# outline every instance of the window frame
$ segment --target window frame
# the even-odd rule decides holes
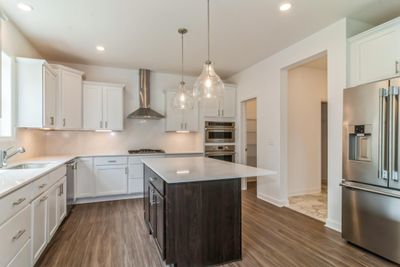
[[[0,88],[1,86],[0,93],[0,120],[3,115],[2,109],[3,107],[3,90],[2,85],[4,77],[2,77],[3,69],[3,57],[6,56],[10,59],[10,72],[11,70],[10,79],[11,101],[10,119],[11,135],[9,136],[5,136],[1,135],[1,130],[0,133],[0,141],[16,141],[16,96],[17,98],[16,91],[16,70],[15,57],[7,53],[6,51],[0,50]]]

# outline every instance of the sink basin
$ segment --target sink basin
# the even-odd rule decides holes
[[[24,164],[20,164],[13,166],[5,168],[7,169],[37,169],[44,168],[50,165],[49,163],[25,163]]]

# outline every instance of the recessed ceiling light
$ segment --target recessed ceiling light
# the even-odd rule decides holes
[[[284,12],[290,10],[292,6],[291,3],[284,3],[280,5],[279,9]]]
[[[97,45],[96,48],[96,50],[100,52],[104,52],[105,51],[105,47],[100,45]]]
[[[33,7],[32,6],[28,4],[23,2],[19,2],[17,5],[18,8],[23,11],[28,12],[32,11],[33,9]]]

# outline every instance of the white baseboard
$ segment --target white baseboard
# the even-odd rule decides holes
[[[320,187],[318,188],[314,188],[301,190],[288,193],[288,197],[298,196],[308,194],[316,194],[321,192],[321,188]]]
[[[120,200],[133,199],[139,198],[143,198],[143,194],[131,194],[127,195],[123,195],[107,196],[95,197],[91,197],[76,199],[75,203],[73,204],[81,204],[92,203],[108,201]]]
[[[326,227],[341,233],[341,222],[336,221],[328,218],[326,221],[325,227]]]
[[[257,194],[257,198],[258,198],[269,203],[279,207],[287,206],[288,202],[287,200],[280,200],[276,198],[271,197],[260,193]]]

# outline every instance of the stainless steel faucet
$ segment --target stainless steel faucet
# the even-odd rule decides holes
[[[16,148],[13,146],[6,149],[0,149],[0,155],[1,165],[0,167],[3,168],[7,166],[7,160],[12,157],[19,153],[23,153],[26,151],[24,147],[20,147]]]

